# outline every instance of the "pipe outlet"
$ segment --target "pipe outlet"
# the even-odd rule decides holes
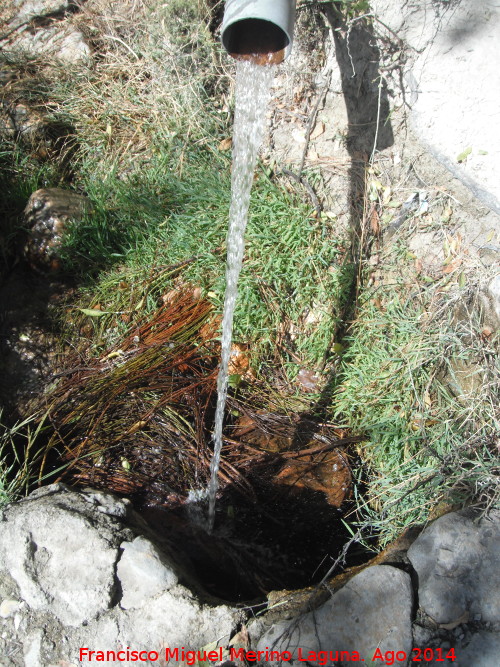
[[[289,53],[292,47],[296,0],[226,0],[222,30],[222,44],[231,56],[238,59],[250,60],[258,64],[274,64],[282,62]]]

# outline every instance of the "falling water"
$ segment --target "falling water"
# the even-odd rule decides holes
[[[217,389],[218,393],[213,439],[214,449],[211,465],[211,477],[208,489],[209,505],[209,530],[212,530],[215,517],[215,505],[222,445],[222,435],[224,412],[227,397],[228,379],[228,370],[231,348],[233,319],[237,293],[237,285],[244,255],[244,235],[247,221],[251,190],[258,151],[262,141],[270,90],[274,72],[272,66],[262,66],[246,61],[237,61],[233,143],[232,191],[227,242],[226,288],[223,315],[221,346],[221,360],[219,369]]]

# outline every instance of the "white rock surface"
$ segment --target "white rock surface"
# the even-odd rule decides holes
[[[117,551],[113,544],[113,537],[105,533],[101,534],[97,532],[89,519],[85,501],[81,496],[71,498],[60,496],[55,503],[52,495],[46,495],[34,500],[29,498],[5,510],[5,519],[0,524],[0,568],[8,571],[19,587],[22,597],[31,608],[40,610],[48,607],[64,623],[70,626],[76,626],[95,618],[110,607],[115,588],[114,573]]]
[[[156,547],[148,540],[141,536],[137,536],[132,542],[124,542],[121,546],[123,553],[117,565],[117,575],[121,585],[122,595],[120,606],[124,609],[143,607],[149,599],[171,588],[177,584],[178,578],[171,566],[167,565]]]
[[[72,491],[60,483],[37,491],[27,498],[0,511],[0,663],[4,667],[43,667],[81,664],[79,658],[80,647],[105,651],[129,647],[135,650],[157,651],[161,657],[166,646],[200,648],[214,641],[227,643],[242,617],[241,612],[227,605],[205,605],[198,596],[179,582],[181,575],[172,561],[148,536],[137,532],[148,529],[132,510],[129,502],[104,493],[90,490]],[[17,656],[13,661],[6,656]]]
[[[463,0],[443,2],[432,0],[413,0],[399,4],[391,0],[373,0],[370,4],[374,14],[408,44],[410,60],[405,73],[406,97],[410,104],[412,120],[420,139],[440,161],[472,189],[478,198],[500,213],[500,69],[498,65],[498,45],[500,37],[500,4],[495,0]],[[470,149],[470,153],[460,162],[458,158]]]
[[[64,27],[55,26],[38,30],[34,35],[21,33],[15,38],[11,40],[10,47],[12,51],[18,51],[27,53],[31,55],[43,55],[52,56],[62,61],[69,63],[85,62],[89,60],[91,52],[89,47],[84,40],[83,34],[79,31]]]
[[[489,302],[489,322],[496,328],[500,328],[500,272],[489,282],[485,291]]]
[[[458,667],[498,667],[500,652],[500,633],[484,632],[484,631],[476,634],[466,648],[461,651],[457,651],[457,660],[454,664]]]
[[[90,62],[91,51],[81,32],[72,27],[69,10],[75,8],[77,4],[64,0],[3,0],[5,5],[4,10],[6,15],[10,17],[7,21],[6,30],[2,32],[1,47],[13,53],[18,52],[26,53],[30,55],[46,55],[68,63]],[[46,24],[36,25],[37,19],[44,19]],[[46,25],[49,17],[54,20],[54,24]]]
[[[69,0],[12,0],[12,5],[17,9],[18,17],[25,19],[38,16],[44,16],[48,14],[52,14],[65,11],[69,8],[70,4]]]

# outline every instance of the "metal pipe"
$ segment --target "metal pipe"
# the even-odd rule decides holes
[[[295,18],[295,10],[296,0],[226,0],[222,30],[222,44],[231,56],[238,59],[250,60],[258,64],[275,64],[283,61],[291,51]]]

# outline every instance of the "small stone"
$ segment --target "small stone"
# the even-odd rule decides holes
[[[0,617],[7,618],[12,615],[16,613],[21,607],[22,603],[16,600],[12,599],[4,599],[0,605]]]
[[[76,223],[81,221],[85,212],[90,206],[87,198],[74,192],[60,188],[47,188],[38,190],[31,195],[26,206],[24,213],[26,227],[30,230],[28,240],[25,247],[25,255],[33,267],[44,271],[53,272],[61,269],[60,251],[69,221]]]
[[[414,645],[418,647],[424,647],[428,646],[433,635],[433,631],[420,625],[415,623],[412,629],[413,635]]]
[[[27,637],[24,643],[24,661],[25,667],[39,667],[42,663],[41,657],[42,641],[44,633],[41,629],[36,629],[32,634]]]

